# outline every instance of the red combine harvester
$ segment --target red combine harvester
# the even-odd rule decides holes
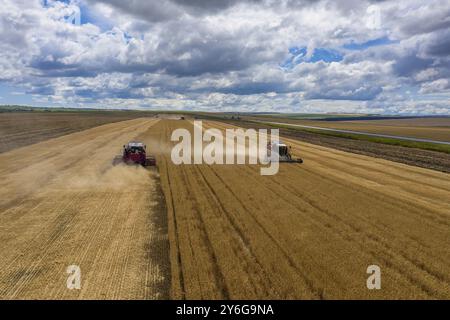
[[[146,151],[146,145],[140,142],[129,142],[128,144],[123,146],[123,152],[122,156],[116,156],[113,161],[113,166],[121,163],[130,164],[139,164],[143,166],[156,166],[156,161],[154,156],[147,156]]]

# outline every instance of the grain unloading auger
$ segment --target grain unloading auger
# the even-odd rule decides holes
[[[293,158],[290,151],[291,147],[285,144],[280,141],[275,141],[273,142],[269,142],[267,146],[267,154],[269,158],[271,161],[275,161],[289,163],[303,163],[303,159],[299,158]]]
[[[143,166],[156,166],[156,160],[154,156],[147,155],[146,150],[146,145],[140,142],[130,142],[123,146],[123,154],[120,156],[116,156],[113,160],[113,166],[121,163],[130,164],[139,164]]]

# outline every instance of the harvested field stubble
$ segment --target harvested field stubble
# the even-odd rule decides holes
[[[110,123],[132,119],[140,116],[130,112],[120,112],[108,111],[104,112],[94,111],[89,112],[0,112],[0,153],[8,151],[17,148],[75,132]]]
[[[154,124],[155,120],[137,119],[97,127],[0,154],[0,250],[2,254],[0,261],[0,299],[143,299],[168,298],[169,279],[168,270],[169,265],[166,215],[165,209],[158,204],[159,191],[154,172],[138,167],[120,165],[112,168],[112,158],[121,151],[121,145],[138,136]],[[70,264],[81,267],[81,290],[69,290],[66,286],[68,275],[65,270]]]
[[[241,165],[172,165],[168,151],[158,154],[160,175],[168,209],[172,272],[172,298],[203,298],[257,299],[262,298],[288,299],[385,298],[450,298],[450,254],[448,250],[450,221],[448,195],[450,191],[450,180],[447,174],[335,150],[288,139],[296,154],[304,158],[306,163],[281,165],[280,172],[274,176],[260,176],[259,166]],[[192,124],[186,121],[161,121],[147,132],[167,148],[171,133],[175,128],[182,127],[192,130]],[[382,290],[367,290],[367,266],[376,264],[382,269]],[[226,128],[231,126],[216,122],[204,123],[204,127]]]

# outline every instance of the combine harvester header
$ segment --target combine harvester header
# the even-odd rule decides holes
[[[274,141],[271,143],[270,141],[267,145],[267,154],[270,160],[273,161],[292,163],[303,163],[303,160],[300,158],[293,158],[290,151],[291,147],[287,145],[280,141]]]

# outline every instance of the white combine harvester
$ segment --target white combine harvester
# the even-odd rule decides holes
[[[300,158],[293,158],[290,152],[291,146],[288,146],[280,141],[276,141],[272,142],[267,143],[267,155],[269,160],[272,161],[282,162],[295,163],[303,163],[303,160]]]

